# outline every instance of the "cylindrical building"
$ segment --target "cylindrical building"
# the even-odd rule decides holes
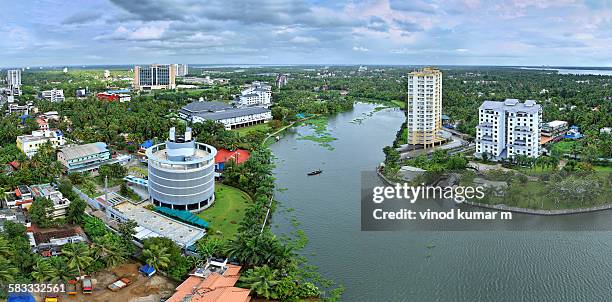
[[[174,128],[170,128],[170,138],[164,143],[155,145],[145,150],[148,158],[148,190],[151,200],[155,206],[160,206],[180,210],[198,211],[209,207],[214,201],[214,160],[217,150],[212,146],[197,142],[192,138],[191,129],[187,128],[184,136],[177,136]]]

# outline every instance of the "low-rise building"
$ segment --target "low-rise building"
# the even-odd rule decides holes
[[[568,122],[566,121],[555,120],[547,123],[542,124],[542,128],[541,135],[549,137],[555,137],[562,136],[568,129]]]
[[[237,96],[234,100],[235,105],[240,108],[241,107],[253,107],[251,106],[269,107],[271,104],[271,86],[264,83],[258,81],[254,81],[250,86],[243,90],[242,89],[241,95]]]
[[[60,230],[54,229],[46,230],[38,229],[33,232],[34,246],[33,251],[40,254],[45,257],[61,255],[61,247],[69,243],[87,242],[88,240],[84,231],[80,227],[76,226],[74,227],[64,228]]]
[[[19,136],[17,137],[16,142],[17,148],[26,154],[26,156],[31,157],[35,155],[40,147],[48,142],[55,148],[61,147],[65,144],[65,140],[63,134],[60,130],[39,130],[37,131],[33,131],[32,134]]]
[[[36,123],[38,124],[39,130],[45,131],[49,130],[49,127],[48,122],[42,117],[40,116],[36,118]]]
[[[210,102],[200,101],[188,104],[179,111],[179,116],[185,120],[194,123],[203,122],[207,120],[211,120],[217,122],[222,123],[228,130],[267,122],[272,119],[272,115],[269,109],[261,107],[255,107],[235,108],[228,104],[217,102]]]
[[[194,123],[203,122],[209,120],[223,124],[227,130],[250,126],[267,122],[272,119],[272,114],[270,109],[259,107],[248,107],[244,108],[235,108],[219,112],[214,112],[198,114],[193,116],[192,121]]]
[[[227,162],[231,160],[237,164],[241,164],[249,159],[250,155],[249,151],[241,149],[237,149],[232,151],[222,148],[217,150],[217,153],[215,157],[215,171],[219,172],[223,171]]]
[[[249,302],[251,299],[249,289],[234,287],[240,277],[241,266],[229,263],[227,259],[220,259],[210,258],[203,267],[196,268],[184,282],[177,287],[176,292],[165,302],[212,302],[216,301],[231,302]]]
[[[102,142],[93,143],[82,145],[72,145],[61,148],[57,155],[58,159],[66,169],[67,173],[91,171],[96,170],[103,164],[108,164],[112,162],[111,153],[106,144]]]
[[[53,206],[49,213],[49,217],[52,219],[60,218],[64,217],[68,208],[70,204],[70,200],[64,197],[62,193],[55,187],[48,183],[46,184],[36,185],[30,186],[30,190],[34,198],[46,198],[52,201]]]
[[[599,130],[600,134],[605,134],[603,133],[611,134],[612,132],[612,128],[610,127],[606,127],[602,128]]]
[[[63,90],[53,88],[55,89],[43,91],[42,90],[39,94],[39,98],[49,100],[47,101],[55,102],[59,102],[64,101],[64,94]]]
[[[96,95],[98,99],[98,100],[102,100],[111,102],[116,101],[123,102],[127,102],[131,100],[131,96],[128,94],[121,93],[117,93],[101,92]]]
[[[9,103],[6,112],[7,115],[13,114],[22,115],[29,115],[38,112],[38,109],[34,106],[32,102],[28,102],[28,103],[24,105],[20,105],[16,103]]]

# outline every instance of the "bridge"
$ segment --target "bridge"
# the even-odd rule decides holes
[[[122,179],[131,184],[139,185],[141,186],[148,187],[148,180],[130,175],[127,176]]]

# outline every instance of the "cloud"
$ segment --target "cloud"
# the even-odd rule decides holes
[[[380,17],[376,16],[372,16],[368,22],[367,27],[369,29],[375,31],[384,32],[388,31],[389,27],[386,21]]]
[[[106,35],[102,35],[95,38],[95,39],[100,40],[108,39],[115,40],[132,40],[136,41],[157,40],[161,39],[169,26],[169,23],[165,21],[161,21],[133,28],[128,28],[124,26],[119,26],[113,33]]]
[[[355,46],[352,48],[354,51],[363,52],[368,52],[371,51],[367,48],[360,46]]]
[[[290,42],[300,44],[310,44],[317,43],[320,41],[316,38],[312,37],[300,36],[296,36],[291,39]]]
[[[420,0],[390,0],[389,5],[392,10],[404,11],[409,12],[416,12],[428,14],[436,14],[436,7],[430,3]]]
[[[424,30],[422,26],[419,24],[415,22],[404,20],[402,20],[394,19],[394,25],[400,30],[404,32],[419,32]]]
[[[65,18],[62,22],[62,24],[66,25],[79,24],[83,24],[93,22],[99,19],[100,18],[100,14],[99,13],[91,12],[79,12],[79,13],[69,16],[71,17]]]

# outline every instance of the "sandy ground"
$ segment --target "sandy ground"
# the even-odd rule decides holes
[[[82,295],[80,285],[78,289],[79,293],[75,296],[61,295],[59,301],[90,302],[158,302],[162,298],[168,298],[174,293],[177,283],[165,277],[156,274],[152,277],[148,278],[138,273],[139,263],[126,263],[111,269],[102,271],[92,275],[94,282],[94,290],[92,295]],[[132,280],[132,284],[116,292],[111,291],[106,287],[121,277],[126,277]]]

